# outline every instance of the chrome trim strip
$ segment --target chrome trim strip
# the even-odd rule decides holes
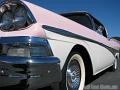
[[[80,35],[78,35],[68,31],[54,27],[45,25],[43,25],[42,28],[44,28],[44,29],[58,34],[72,38],[83,40],[84,40],[94,43],[98,44],[106,48],[107,49],[114,55],[117,53],[115,52],[119,52],[113,48],[106,45],[104,45],[104,44],[99,42],[85,37]]]

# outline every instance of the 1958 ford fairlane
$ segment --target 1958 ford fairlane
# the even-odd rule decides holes
[[[0,0],[0,87],[14,87],[21,86],[18,88],[25,89],[31,89],[31,90],[48,86],[52,86],[55,90],[54,84],[56,87],[60,81],[60,90],[83,90],[85,83],[85,81],[89,80],[90,76],[95,75],[99,73],[108,68],[111,68],[113,71],[117,69],[117,61],[119,57],[119,49],[120,45],[113,41],[108,38],[108,34],[106,29],[103,24],[96,19],[90,14],[86,12],[78,12],[64,13],[60,15],[45,9],[39,6],[39,2],[38,0]],[[35,1],[38,1],[38,4],[34,4]]]

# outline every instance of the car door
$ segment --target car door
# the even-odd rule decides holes
[[[96,33],[98,37],[97,36],[98,40],[98,44],[94,44],[90,47],[94,47],[92,49],[94,52],[96,56],[96,62],[95,60],[96,64],[97,69],[96,67],[96,72],[98,72],[102,70],[103,69],[105,69],[113,64],[114,60],[115,60],[114,55],[114,49],[112,49],[112,47],[110,45],[110,40],[108,39],[108,35],[106,30],[104,26],[97,20],[94,18],[92,18],[94,25],[94,30]]]

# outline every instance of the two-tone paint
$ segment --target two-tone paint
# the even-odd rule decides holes
[[[116,59],[116,55],[119,55],[118,51],[116,47],[120,47],[116,42],[112,41],[111,41],[107,38],[100,35],[96,32],[82,25],[75,22],[60,15],[45,9],[39,6],[39,4],[34,4],[34,3],[36,0],[30,0],[30,2],[28,1],[20,0],[29,8],[33,15],[36,20],[36,22],[29,26],[25,28],[20,29],[15,31],[9,32],[5,32],[0,30],[0,33],[1,37],[9,37],[24,36],[37,37],[47,39],[47,40],[49,43],[52,50],[54,56],[59,58],[60,59],[60,63],[61,69],[62,70],[68,56],[73,48],[77,45],[84,47],[88,53],[90,57],[90,60],[92,68],[92,74],[95,75],[100,72],[113,65],[113,64]],[[37,0],[38,3],[40,2]]]
[[[44,38],[48,39],[49,42],[53,52],[56,57],[60,58],[61,62],[61,70],[64,65],[66,59],[72,49],[75,45],[80,45],[86,48],[90,56],[93,69],[93,73],[94,75],[100,72],[109,67],[113,64],[115,57],[111,50],[116,52],[113,53],[117,53],[117,49],[116,51],[115,47],[119,47],[119,45],[115,42],[111,41],[107,38],[106,38],[92,30],[88,28],[73,21],[63,17],[63,16],[57,14],[43,8],[38,5],[39,3],[36,5],[37,4],[33,4],[34,2],[34,0],[30,0],[30,2],[26,1],[23,0],[23,1],[27,6],[29,8],[37,22],[23,29],[17,30],[18,31],[6,32],[0,31],[0,33],[1,37],[16,36],[32,36]],[[32,3],[30,3],[31,1]],[[64,36],[63,34],[64,32]],[[52,27],[54,28],[51,28]],[[68,48],[65,48],[66,47]]]

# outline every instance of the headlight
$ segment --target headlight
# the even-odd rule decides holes
[[[16,27],[16,29],[23,27],[25,27],[25,25],[27,21],[27,11],[25,7],[21,6],[20,6],[16,8],[15,12],[15,16],[14,23]]]
[[[13,16],[12,12],[8,11],[5,11],[2,16],[1,19],[1,29],[4,30],[9,30],[13,29]]]
[[[1,3],[1,0],[0,3],[0,30],[5,31],[17,31],[19,29],[24,28],[34,23],[35,21],[35,19],[34,19],[32,14],[28,8],[22,1],[18,0],[2,0],[5,1]]]

